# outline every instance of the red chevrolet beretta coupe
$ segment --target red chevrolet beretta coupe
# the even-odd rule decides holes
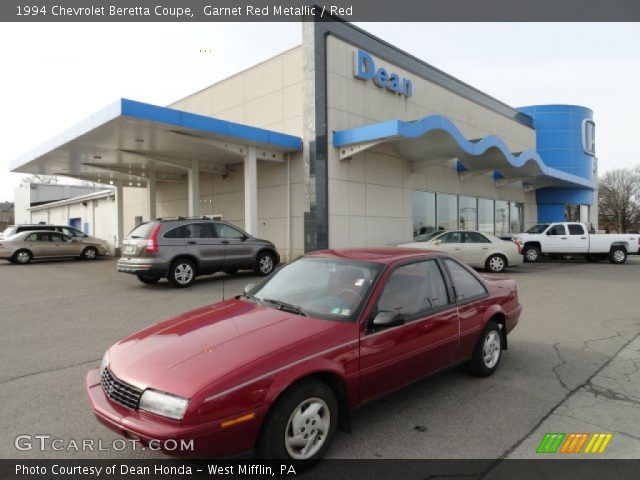
[[[521,310],[514,280],[501,277],[482,276],[444,253],[389,248],[316,251],[284,266],[258,284],[247,286],[243,295],[186,313],[135,333],[109,348],[99,369],[88,372],[86,383],[90,404],[99,421],[125,436],[176,454],[175,445],[192,441],[193,451],[202,456],[230,456],[254,449],[259,457],[311,462],[326,453],[338,428],[350,431],[350,409],[454,364],[466,362],[476,375],[489,376],[497,369],[509,333],[517,323]]]

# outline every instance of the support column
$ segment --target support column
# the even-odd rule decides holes
[[[147,219],[151,221],[157,218],[156,209],[156,174],[154,170],[148,170],[148,176],[146,192],[147,208]]]
[[[198,160],[191,160],[191,167],[188,171],[188,216],[200,216],[200,204],[199,181],[199,164]]]
[[[257,183],[257,160],[255,147],[249,147],[246,155],[244,158],[244,197],[245,203],[245,230],[251,235],[257,235],[258,226],[257,213],[257,198],[258,194]]]
[[[115,254],[116,256],[120,256],[122,243],[124,239],[124,224],[123,197],[123,184],[122,180],[117,180],[115,185],[116,187],[115,197],[116,203],[117,231],[117,237],[114,242]]]

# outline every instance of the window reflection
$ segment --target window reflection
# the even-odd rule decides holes
[[[495,235],[498,236],[505,235],[509,233],[509,206],[508,202],[500,200],[495,200]]]
[[[439,230],[449,230],[458,228],[458,226],[457,195],[443,194],[437,193],[437,224]]]
[[[480,198],[478,202],[478,224],[479,222],[478,230],[485,233],[494,234],[494,201],[488,199]]]
[[[477,218],[478,209],[477,208],[477,200],[475,197],[463,196],[459,196],[459,228],[462,229],[476,230],[478,225]]]

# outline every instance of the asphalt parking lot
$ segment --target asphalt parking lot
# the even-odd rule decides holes
[[[575,422],[561,409],[585,388],[587,404],[594,379],[605,374],[624,347],[632,348],[640,330],[640,258],[632,257],[626,265],[592,264],[579,261],[527,264],[508,273],[517,280],[524,311],[495,376],[483,380],[469,376],[463,368],[455,368],[405,388],[392,395],[359,408],[353,414],[353,434],[339,434],[328,456],[338,458],[484,458],[533,456],[539,428],[585,429],[585,423]],[[66,440],[100,439],[107,445],[117,436],[95,421],[84,395],[85,372],[98,364],[107,347],[129,333],[176,314],[234,295],[255,278],[249,275],[202,277],[190,289],[173,289],[164,281],[152,287],[141,284],[132,276],[116,273],[114,259],[102,259],[91,262],[67,261],[34,263],[25,267],[0,262],[0,458],[154,458],[162,455],[147,451],[20,451],[14,447],[15,436],[43,434]],[[640,437],[623,431],[625,423],[640,431],[639,402],[609,424],[606,415],[591,426],[592,430],[618,432],[607,451],[622,457],[640,447]]]

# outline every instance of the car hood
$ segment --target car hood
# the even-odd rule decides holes
[[[354,324],[305,317],[239,300],[230,300],[198,309],[140,331],[120,341],[110,349],[110,368],[115,375],[122,380],[142,388],[148,387],[190,398],[203,389],[228,376],[237,376],[246,370],[253,375],[278,367],[345,341],[345,336],[357,331]]]

